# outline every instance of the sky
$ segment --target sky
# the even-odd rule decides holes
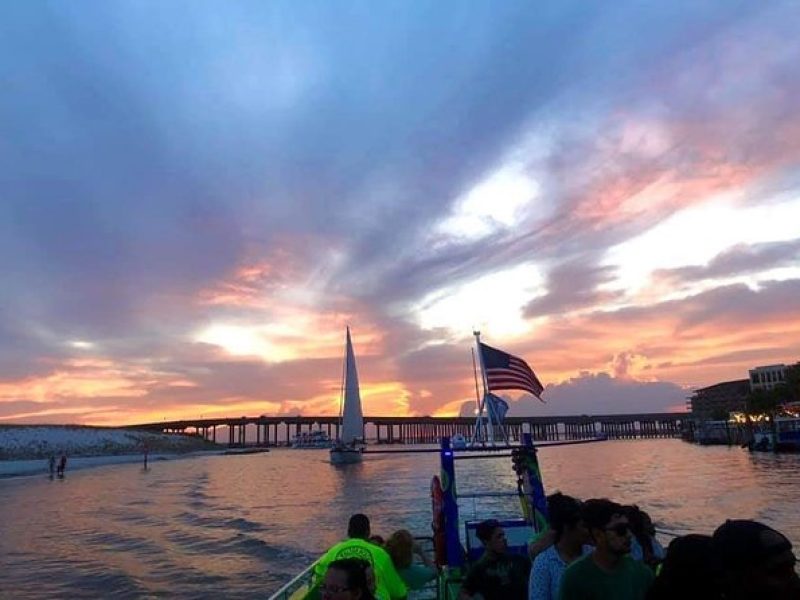
[[[800,38],[796,34],[800,8],[795,1],[551,2],[252,2],[87,0],[79,3],[32,1],[0,6],[0,422],[123,424],[218,416],[338,413],[346,325],[352,329],[365,415],[471,415],[476,401],[471,352],[476,329],[484,342],[526,359],[546,386],[544,402],[510,391],[511,415],[594,414],[682,410],[692,389],[745,376],[753,366],[800,361]]]

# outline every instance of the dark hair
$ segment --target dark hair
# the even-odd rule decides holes
[[[661,572],[655,580],[647,595],[647,600],[671,600],[677,598],[688,600],[713,600],[722,598],[719,587],[719,565],[712,548],[712,537],[707,535],[690,534],[673,539],[668,548]]]
[[[756,566],[768,561],[772,558],[791,551],[792,545],[783,534],[762,523],[750,520],[728,520],[715,530],[712,536],[712,548],[726,570],[733,571],[739,571],[747,567]]]
[[[345,572],[347,587],[351,590],[361,590],[361,600],[373,600],[374,597],[369,589],[366,572],[371,565],[368,561],[362,559],[350,558],[333,560],[328,566],[328,570],[335,569]]]
[[[560,539],[567,527],[573,526],[581,520],[582,503],[575,498],[565,495],[560,492],[557,492],[547,497],[547,504],[549,525],[554,532],[556,542]]]
[[[582,516],[586,524],[589,529],[604,529],[615,515],[620,515],[625,514],[622,506],[607,499],[589,499],[583,505]]]
[[[367,539],[370,534],[370,523],[369,519],[366,515],[359,513],[350,516],[348,527],[348,538],[354,538]]]
[[[391,558],[394,565],[399,569],[409,567],[413,561],[413,555],[414,539],[411,533],[406,530],[398,530],[392,534],[386,542],[385,549]]]
[[[494,531],[501,526],[498,520],[494,519],[489,519],[481,522],[476,529],[476,535],[485,545],[490,540]]]

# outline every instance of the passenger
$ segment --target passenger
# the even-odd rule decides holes
[[[582,556],[584,544],[588,543],[589,535],[581,515],[582,506],[580,501],[559,492],[547,497],[549,523],[555,543],[538,555],[534,560],[530,576],[528,596],[530,600],[558,600],[561,580],[563,574],[567,566]]]
[[[596,547],[593,551],[572,563],[565,571],[561,581],[560,599],[565,600],[643,600],[654,578],[652,570],[628,556],[631,545],[631,535],[629,523],[622,506],[606,499],[592,499],[584,503],[582,516]]]
[[[498,520],[490,519],[479,524],[476,532],[485,547],[484,554],[469,570],[462,586],[459,598],[462,600],[474,598],[479,594],[485,600],[524,600],[527,596],[527,588],[530,569],[530,562],[526,557],[509,554],[505,533]]]
[[[674,538],[669,546],[660,571],[648,593],[647,600],[670,600],[674,599],[697,600],[722,600],[719,582],[719,566],[713,553],[711,536],[694,534]]]
[[[320,586],[320,595],[323,600],[374,600],[375,596],[369,588],[368,576],[369,562],[357,559],[349,558],[336,560],[330,563],[325,574],[323,582]]]
[[[315,581],[322,581],[329,565],[336,560],[351,558],[365,560],[373,567],[376,583],[376,597],[382,600],[392,600],[405,598],[407,591],[406,586],[398,574],[388,554],[380,547],[368,541],[370,536],[370,523],[368,517],[362,514],[355,514],[349,519],[348,530],[348,539],[335,545],[326,552],[315,565],[314,569]]]
[[[547,549],[555,543],[555,532],[550,528],[535,537],[528,545],[528,552],[530,560],[534,561],[537,556],[542,552]]]
[[[624,506],[625,513],[628,518],[632,531],[631,557],[650,566],[654,571],[665,557],[665,551],[655,537],[655,528],[649,515],[637,506]]]
[[[437,578],[438,570],[432,559],[423,551],[410,532],[406,530],[399,530],[391,535],[385,544],[385,549],[391,558],[395,567],[409,590],[417,590],[422,588],[429,582]],[[419,557],[423,564],[414,564],[413,558],[415,554]]]
[[[752,598],[767,600],[797,600],[800,596],[800,579],[795,570],[796,558],[792,550],[792,545],[786,537],[779,532],[761,523],[750,520],[728,520],[715,531],[712,537],[712,550],[720,562],[722,574],[722,589],[725,599],[742,600]]]

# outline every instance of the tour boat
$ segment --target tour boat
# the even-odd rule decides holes
[[[510,552],[526,555],[528,541],[537,533],[546,529],[546,497],[541,479],[536,450],[529,434],[524,434],[522,445],[501,450],[489,448],[467,449],[458,453],[458,459],[507,459],[517,476],[517,489],[468,492],[461,486],[457,493],[455,461],[456,457],[449,437],[442,438],[439,452],[440,460],[440,474],[433,477],[431,485],[433,549],[437,564],[441,567],[441,573],[428,590],[422,590],[422,594],[415,593],[415,598],[437,598],[443,600],[456,600],[469,561],[476,561],[484,550],[477,536],[477,526],[484,519],[497,516],[505,531]],[[459,514],[459,500],[473,501],[479,498],[504,497],[519,497],[520,515],[509,519],[507,514],[486,514],[480,519],[462,519]],[[268,600],[304,600],[315,596],[312,564],[271,596]]]
[[[340,399],[341,431],[340,436],[332,446],[330,452],[330,463],[337,465],[362,462],[363,454],[361,444],[363,440],[364,427],[355,357],[351,339],[349,327],[346,329],[346,348],[342,387],[343,393]]]
[[[772,427],[767,427],[763,426],[754,432],[752,440],[749,445],[749,449],[755,451],[786,452],[796,452],[800,451],[800,417],[790,416],[775,417],[772,423]]]
[[[776,451],[800,451],[800,417],[775,417],[775,432],[776,436],[775,447]]]
[[[333,442],[325,431],[318,430],[307,432],[302,432],[292,438],[291,447],[297,449],[311,449],[328,448],[332,447]]]
[[[439,600],[457,600],[468,561],[475,561],[484,551],[477,537],[477,526],[482,520],[497,517],[505,531],[510,552],[526,555],[529,540],[547,527],[547,505],[535,447],[530,433],[524,433],[521,445],[511,445],[502,424],[504,412],[498,411],[490,386],[484,385],[484,398],[480,403],[475,429],[477,433],[470,444],[461,436],[454,439],[442,437],[439,451],[440,473],[432,478],[430,490],[432,509],[433,548],[437,563],[441,568],[440,575],[424,596],[414,592],[414,597],[435,598]],[[516,475],[516,487],[509,490],[488,489],[469,493],[462,484],[457,493],[455,459],[506,459]],[[348,328],[346,372],[342,441],[347,440],[355,444],[363,429],[355,361]],[[507,514],[488,513],[480,515],[480,519],[464,520],[459,516],[459,499],[497,498],[504,497],[519,498],[515,505],[520,515],[509,519]],[[269,600],[304,600],[315,596],[312,564],[272,596]],[[582,440],[548,445],[564,445],[586,442]],[[331,451],[332,463],[337,452],[345,454],[335,447]],[[485,382],[484,365],[481,359],[481,371]],[[476,340],[480,352],[480,340],[476,331]],[[457,442],[460,448],[456,450],[452,442]]]

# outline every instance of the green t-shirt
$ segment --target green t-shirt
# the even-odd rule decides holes
[[[314,569],[315,579],[318,583],[323,579],[329,564],[335,560],[349,558],[354,558],[366,560],[372,564],[376,581],[376,595],[383,600],[394,600],[404,598],[407,594],[407,588],[397,572],[391,559],[385,550],[362,539],[351,538],[333,546],[316,562]]]
[[[632,559],[628,556],[624,556],[614,572],[606,572],[594,563],[593,553],[582,557],[569,566],[565,571],[561,581],[560,600],[643,600],[654,578],[653,572],[645,565]]]

